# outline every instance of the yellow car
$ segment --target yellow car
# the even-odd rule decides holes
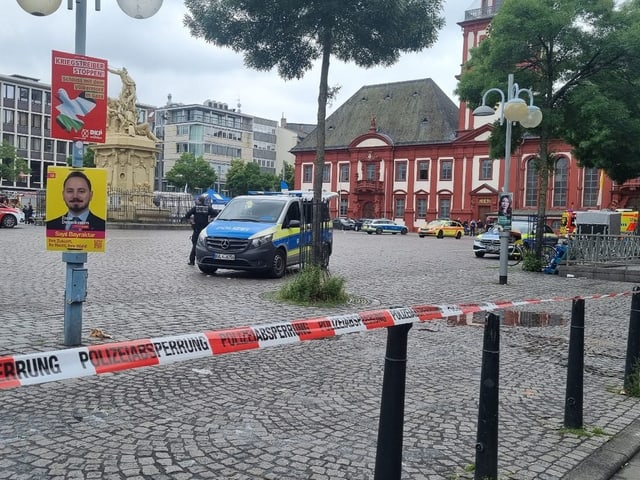
[[[420,238],[427,236],[434,236],[438,238],[451,237],[458,239],[462,238],[464,235],[464,227],[460,222],[447,219],[437,219],[431,221],[417,230]]]

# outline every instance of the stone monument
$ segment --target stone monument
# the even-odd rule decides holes
[[[112,220],[144,221],[143,217],[154,216],[160,214],[153,204],[153,193],[158,139],[153,133],[147,123],[138,124],[136,85],[125,67],[118,69],[107,68],[109,72],[119,76],[123,85],[118,98],[108,98],[106,139],[104,144],[95,144],[91,147],[95,152],[94,160],[96,167],[107,169],[107,184],[109,192],[119,192],[127,195],[120,195],[117,209],[110,205],[109,214]],[[123,202],[132,204],[123,206]]]

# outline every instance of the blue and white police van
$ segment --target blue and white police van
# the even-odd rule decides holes
[[[281,278],[289,267],[297,265],[309,259],[312,246],[312,214],[313,192],[290,191],[286,193],[245,195],[233,198],[210,224],[201,233],[196,244],[196,264],[202,273],[213,274],[219,269],[245,270],[265,273],[274,278]],[[335,192],[325,192],[322,197],[321,212],[321,233],[322,263],[326,265],[332,252],[333,230],[329,210],[329,202],[339,196]]]

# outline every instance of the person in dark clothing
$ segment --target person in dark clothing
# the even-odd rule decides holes
[[[192,244],[192,248],[190,253],[188,265],[195,265],[196,251],[196,246],[199,234],[209,223],[212,218],[216,216],[216,213],[211,206],[206,204],[207,195],[201,195],[196,201],[196,205],[193,207],[185,214],[184,219],[189,220],[192,226],[193,230],[191,238]]]

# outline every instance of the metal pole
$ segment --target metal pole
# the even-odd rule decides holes
[[[475,480],[496,480],[498,476],[498,428],[499,406],[499,335],[500,317],[492,313],[488,313],[484,332],[480,395],[479,401],[475,469],[474,476]]]
[[[81,344],[82,318],[82,303],[86,297],[87,283],[86,271],[83,267],[87,260],[87,253],[78,253],[64,252],[61,260],[66,263],[66,278],[64,320],[64,346],[76,346]],[[76,20],[75,43],[75,53],[79,55],[85,55],[86,39],[86,20],[87,10],[86,6],[87,0],[76,0]],[[72,158],[72,167],[77,168],[83,167],[84,153],[84,142],[78,141],[73,143]]]
[[[500,243],[499,274],[499,284],[503,285],[507,284],[508,254],[510,231],[503,227],[499,235]],[[510,191],[510,172],[511,150],[512,122],[508,119],[504,119],[506,122],[505,160],[504,176],[503,183],[503,192],[506,193]],[[508,74],[508,88],[505,103],[512,99],[512,94],[514,79],[513,74]],[[504,102],[501,106],[501,119],[504,118]]]
[[[374,480],[401,480],[404,413],[405,387],[406,387],[407,337],[412,324],[404,324],[388,328],[383,385],[381,404]]]
[[[571,322],[569,347],[567,377],[565,401],[565,409],[564,424],[565,428],[581,429],[583,426],[583,386],[584,364],[584,329],[585,299],[573,299]]]
[[[624,387],[625,391],[629,391],[634,383],[637,383],[640,366],[640,289],[636,286],[633,291],[631,306],[628,334],[625,368]]]

